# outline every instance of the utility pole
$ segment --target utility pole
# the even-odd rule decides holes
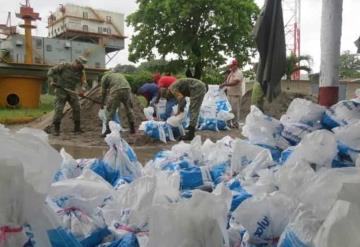
[[[318,101],[320,105],[329,107],[338,102],[339,84],[339,67],[340,49],[342,26],[342,12],[343,0],[322,0],[322,7],[321,30],[321,60],[320,71],[319,92]]]

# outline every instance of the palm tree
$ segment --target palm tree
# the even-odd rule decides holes
[[[311,72],[311,68],[309,66],[303,65],[299,65],[301,61],[305,61],[309,64],[312,60],[311,56],[307,55],[296,57],[294,53],[291,53],[286,59],[286,65],[285,72],[286,78],[287,80],[291,80],[291,75],[295,72],[301,70],[307,71],[309,73]]]

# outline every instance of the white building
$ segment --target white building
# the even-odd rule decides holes
[[[68,39],[91,42],[100,44],[104,46],[106,53],[120,50],[124,48],[124,39],[126,38],[124,35],[124,14],[103,10],[94,9],[87,6],[80,6],[72,4],[66,4],[57,9],[48,19],[48,36],[51,38],[57,38]]]

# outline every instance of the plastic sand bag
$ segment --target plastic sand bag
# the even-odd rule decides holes
[[[85,169],[81,176],[73,179],[69,179],[53,183],[50,188],[49,194],[48,195],[50,199],[56,202],[59,207],[64,208],[76,208],[81,210],[90,215],[93,214],[97,206],[101,205],[105,199],[112,195],[114,191],[111,185],[108,183],[101,177],[89,169]]]
[[[50,223],[47,218],[43,213],[44,209],[43,205],[44,195],[41,194],[34,190],[34,186],[25,181],[24,172],[24,164],[15,159],[0,159],[0,166],[1,170],[0,177],[0,247],[25,246],[49,246],[49,242],[46,236],[46,230],[50,228]]]
[[[279,240],[278,247],[309,247],[313,246],[312,242],[322,222],[310,209],[305,207],[304,205],[300,205],[296,210],[292,218],[282,234]]]
[[[329,131],[325,130],[317,130],[305,136],[299,144],[298,144],[285,163],[287,165],[295,164],[300,161],[304,161],[310,164],[315,164],[317,168],[322,167],[331,167],[332,160],[333,160],[337,153],[337,147],[336,140],[334,134]],[[319,155],[319,151],[321,151],[321,155]]]
[[[336,201],[314,239],[314,246],[321,247],[353,246],[357,246],[360,242],[360,238],[359,234],[360,228],[360,206],[354,203],[349,202],[347,201],[340,200]]]
[[[140,163],[137,159],[137,157],[134,151],[130,146],[120,135],[119,131],[119,127],[115,122],[110,122],[110,126],[111,132],[105,139],[106,143],[109,145],[109,149],[104,156],[103,160],[114,169],[119,171],[121,176],[130,176],[134,178],[141,176],[142,167]]]
[[[61,160],[62,160],[60,154],[52,147],[47,143],[43,141],[43,139],[28,133],[20,133],[0,132],[0,142],[1,158],[6,159],[16,159],[21,161],[24,171],[25,180],[34,187],[35,190],[45,196],[49,188],[54,173],[60,168]]]
[[[251,144],[246,141],[240,139],[236,139],[233,144],[233,148],[231,162],[231,168],[232,172],[236,174],[242,171],[246,166],[252,162],[261,151],[265,150],[265,149],[259,146]]]
[[[123,228],[127,228],[137,229],[143,231],[147,230],[151,207],[153,203],[155,194],[156,184],[156,177],[152,177],[146,176],[147,177],[142,177],[116,191],[113,197],[106,201],[105,205],[100,210],[106,224],[118,240],[119,239],[130,232]]]
[[[279,120],[273,118],[262,113],[262,111],[252,104],[250,113],[246,116],[245,124],[242,130],[242,135],[248,138],[251,143],[256,144],[263,144],[268,145],[274,147],[278,147],[281,149],[285,149],[290,145],[281,135],[282,129],[283,129],[282,125]]]
[[[280,120],[283,123],[300,123],[305,124],[310,126],[314,126],[318,125],[321,120],[326,109],[325,107],[321,106],[310,101],[305,99],[297,98],[290,103],[290,104],[285,115],[282,116]]]
[[[275,174],[275,182],[280,192],[284,193],[293,198],[297,199],[301,191],[302,185],[307,184],[313,179],[315,175],[315,171],[311,168],[309,164],[300,162],[290,166],[285,165],[280,167],[278,171]]]
[[[160,101],[155,105],[157,118],[160,119],[165,120],[164,116],[166,112],[166,106],[167,100],[162,98],[158,100]]]
[[[151,236],[149,240],[148,247],[164,247],[173,246],[175,242],[177,246],[205,246],[209,247],[228,246],[228,238],[226,229],[227,215],[230,196],[228,190],[224,190],[221,194],[217,195],[195,190],[191,198],[178,203],[165,206],[158,205],[153,207],[149,223],[150,229],[149,235]]]
[[[328,214],[332,206],[336,200],[341,191],[344,184],[349,183],[359,183],[360,179],[360,169],[356,168],[338,168],[336,169],[327,169],[322,171],[318,171],[314,177],[307,183],[302,185],[299,191],[299,200],[304,204],[311,207],[318,218],[323,220]]]
[[[43,142],[48,143],[48,134],[42,130],[38,129],[30,128],[26,127],[17,131],[18,134],[27,134],[32,135],[42,140]]]
[[[354,122],[359,120],[360,118],[360,102],[358,102],[351,100],[343,100],[334,105],[326,111],[323,117],[322,122],[322,123],[326,128],[331,129],[340,126],[346,125]]]
[[[144,108],[143,111],[145,116],[147,120],[153,120],[154,117],[153,116],[155,111],[153,107],[151,106]]]
[[[227,182],[226,185],[230,190],[232,194],[231,206],[230,207],[230,212],[232,212],[244,201],[252,196],[249,192],[245,190],[238,179],[234,178],[233,179]]]
[[[142,122],[141,126],[140,126],[139,130],[143,130],[145,134],[146,135],[154,139],[159,140],[165,143],[169,140],[171,141],[175,141],[173,131],[171,126],[162,121],[157,121],[151,120],[153,121],[148,121]]]
[[[339,127],[334,128],[333,131],[338,142],[338,144],[339,152],[343,155],[349,156],[354,164],[357,158],[360,154],[360,120],[351,124]]]
[[[248,243],[253,244],[269,244],[276,243],[278,239],[288,223],[289,218],[295,206],[292,200],[282,193],[277,192],[263,197],[252,197],[242,202],[236,210],[232,213],[232,217],[230,221],[230,225],[241,225],[246,229],[249,234],[249,239]]]
[[[304,136],[318,129],[316,128],[306,124],[298,123],[284,123],[283,125],[284,127],[281,133],[282,136],[292,145],[296,145],[301,141]]]
[[[106,130],[106,125],[107,121],[106,114],[106,108],[104,108],[99,110],[98,115],[99,118],[102,122],[102,132],[100,133],[104,134]],[[123,131],[123,128],[121,126],[121,122],[119,117],[118,108],[114,115],[111,121],[113,121],[119,125],[120,127],[120,131]]]
[[[194,166],[189,168],[184,168],[179,171],[180,175],[180,189],[183,190],[190,190],[198,188],[212,188],[213,185],[209,169],[208,167],[198,167]]]
[[[63,180],[77,177],[81,174],[84,167],[80,166],[77,162],[71,155],[66,152],[64,148],[62,148],[60,152],[60,154],[62,158],[61,169],[55,173],[53,180],[55,182]]]

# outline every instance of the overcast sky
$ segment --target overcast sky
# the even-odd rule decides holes
[[[320,61],[320,33],[321,11],[321,0],[301,0],[301,55],[311,55],[314,60],[313,66],[314,72],[319,71]],[[72,3],[82,5],[88,5],[94,8],[100,8],[123,13],[127,16],[138,8],[135,0],[105,0],[101,1],[97,0],[32,0],[31,4],[43,19],[37,23],[39,28],[33,34],[41,36],[47,36],[46,28],[47,22],[47,18],[50,12],[55,10],[60,3]],[[355,54],[356,49],[354,42],[360,35],[360,30],[359,26],[360,20],[360,0],[343,0],[343,14],[341,51],[349,50]],[[26,1],[15,0],[11,1],[7,0],[0,0],[0,24],[6,21],[7,12],[11,10],[13,23],[17,24],[21,22],[14,17],[14,13],[19,10],[19,4]],[[126,39],[126,48],[120,52],[110,65],[111,66],[117,63],[125,64],[129,64],[127,48],[130,39]],[[125,26],[125,35],[130,38],[132,33],[131,27]],[[264,0],[254,0],[261,8]],[[286,0],[287,3],[293,0]],[[286,19],[287,12],[284,17]],[[283,6],[284,10],[287,7]]]

